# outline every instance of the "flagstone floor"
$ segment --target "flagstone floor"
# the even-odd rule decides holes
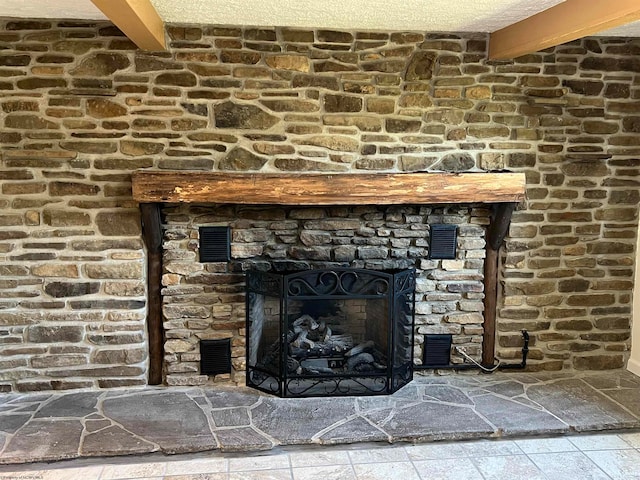
[[[407,443],[424,446],[435,441],[493,439],[522,439],[533,436],[572,435],[581,432],[624,431],[631,434],[640,429],[640,378],[625,371],[599,373],[529,373],[459,374],[443,376],[417,376],[413,382],[391,396],[293,399],[280,399],[242,388],[152,388],[62,393],[0,395],[0,464],[16,464],[82,458],[149,454],[155,452],[170,454],[212,451],[221,455],[236,452],[253,455],[260,451],[275,451],[284,446],[324,446],[375,443],[379,446],[397,444],[407,452],[411,451]]]

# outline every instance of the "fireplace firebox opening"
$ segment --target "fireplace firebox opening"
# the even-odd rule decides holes
[[[284,273],[249,271],[246,278],[247,385],[260,390],[283,397],[367,395],[391,394],[411,381],[413,376],[413,346],[415,269],[380,271],[349,268],[333,268]]]

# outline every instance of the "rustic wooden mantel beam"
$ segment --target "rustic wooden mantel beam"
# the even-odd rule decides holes
[[[458,173],[354,174],[246,174],[191,171],[164,171],[140,170],[133,173],[133,199],[140,202],[245,204],[309,205],[368,205],[486,203],[518,202],[524,198],[525,188],[525,174],[508,172],[490,173]]]

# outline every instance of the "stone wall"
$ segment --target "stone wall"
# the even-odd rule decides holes
[[[503,258],[501,299],[498,317],[498,355],[506,359],[519,357],[520,330],[525,327],[532,334],[531,369],[593,369],[622,367],[627,356],[637,217],[640,136],[637,41],[589,38],[512,61],[486,61],[486,36],[388,32],[343,32],[318,30],[170,26],[171,50],[160,53],[141,52],[109,23],[3,20],[0,24],[0,141],[2,148],[0,179],[0,388],[26,390],[144,384],[146,374],[144,257],[137,208],[130,195],[130,171],[140,168],[278,172],[472,171],[510,169],[527,173],[528,198],[514,217]]]

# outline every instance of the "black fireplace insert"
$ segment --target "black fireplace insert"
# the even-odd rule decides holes
[[[367,395],[391,394],[411,381],[413,376],[413,346],[415,269],[385,271],[345,268],[333,268],[280,273],[249,270],[246,281],[247,386],[283,397]]]

